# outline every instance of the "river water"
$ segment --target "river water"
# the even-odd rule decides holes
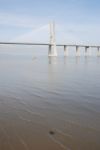
[[[0,150],[41,150],[39,149],[48,150],[100,150],[100,58],[95,56],[87,57],[70,57],[65,58],[62,56],[55,58],[48,58],[47,55],[24,55],[24,53],[20,55],[14,55],[3,53],[5,54],[0,53]]]

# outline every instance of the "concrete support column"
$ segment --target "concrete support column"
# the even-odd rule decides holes
[[[80,56],[79,46],[76,46],[76,56]]]
[[[88,48],[90,47],[86,46],[85,47],[85,56],[88,56]]]
[[[68,56],[68,46],[66,45],[64,45],[64,56]]]
[[[92,47],[89,47],[89,56],[93,55],[92,54]]]
[[[50,42],[49,49],[48,56],[57,56],[56,42],[55,35],[55,23],[53,22],[54,23],[50,23]]]
[[[49,44],[48,56],[51,56],[52,54],[51,44],[50,46]]]
[[[54,45],[49,45],[48,57],[49,56],[57,56],[56,46]]]
[[[100,56],[100,47],[97,47],[97,56]]]

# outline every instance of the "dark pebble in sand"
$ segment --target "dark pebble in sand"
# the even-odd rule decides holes
[[[53,131],[49,131],[49,134],[54,135],[56,133]]]

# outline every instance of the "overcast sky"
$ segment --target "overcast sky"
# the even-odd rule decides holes
[[[49,40],[49,26],[47,25],[51,20],[55,20],[56,26],[56,36],[57,42],[70,43],[82,43],[99,44],[100,46],[100,1],[98,0],[0,0],[0,41],[8,41],[15,40],[33,42],[48,42]]]

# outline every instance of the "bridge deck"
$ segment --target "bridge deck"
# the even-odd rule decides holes
[[[34,45],[47,46],[51,45],[52,44],[46,43],[31,43],[17,42],[0,42],[0,45]],[[58,44],[55,46],[64,46],[77,47],[75,46],[82,47],[90,47],[95,48],[100,47],[100,46],[96,46],[95,44],[95,46],[91,45],[83,45],[79,44],[81,45],[77,44]]]

